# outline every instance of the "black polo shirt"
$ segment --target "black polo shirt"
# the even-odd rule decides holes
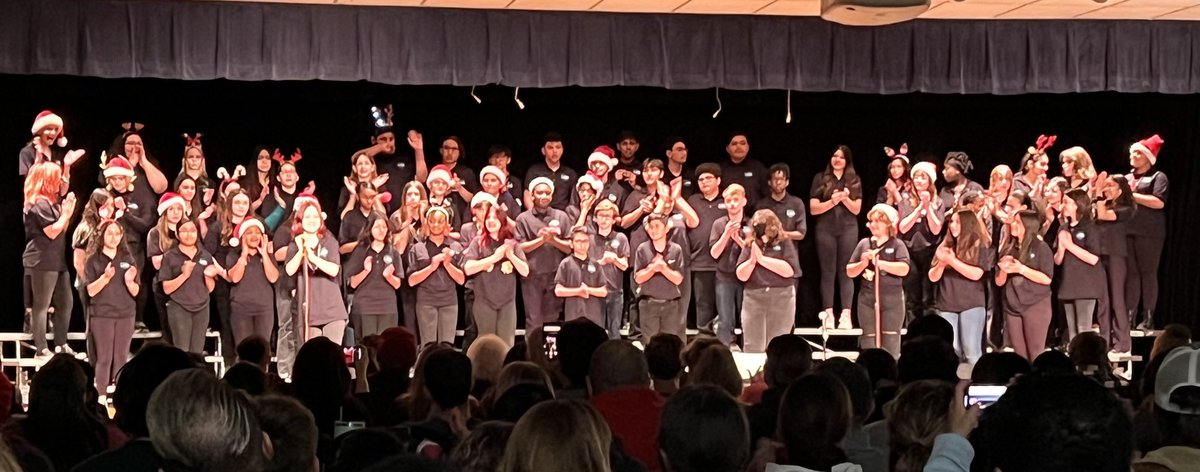
[[[347,280],[362,272],[366,258],[372,259],[372,270],[354,290],[354,296],[350,313],[362,315],[394,315],[398,314],[396,289],[383,276],[383,270],[390,264],[393,268],[395,277],[403,278],[405,273],[400,254],[390,244],[385,244],[382,251],[375,251],[370,244],[358,246],[350,255],[345,266]]]
[[[83,276],[85,287],[101,278],[110,263],[114,266],[115,273],[106,286],[98,293],[90,298],[88,316],[107,318],[133,318],[136,311],[136,303],[134,298],[129,292],[125,280],[125,273],[134,266],[132,257],[128,254],[118,253],[115,258],[110,258],[101,251],[88,258]]]
[[[247,316],[271,316],[274,312],[274,286],[268,279],[263,264],[264,254],[260,251],[254,255],[248,256],[243,276],[239,282],[230,284],[230,298],[232,313]],[[246,250],[243,245],[227,253],[224,267],[228,269],[234,266],[240,258],[242,251]]]

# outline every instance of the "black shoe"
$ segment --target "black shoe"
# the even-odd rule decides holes
[[[1152,311],[1146,311],[1143,317],[1143,321],[1137,325],[1136,329],[1144,331],[1150,331],[1154,330],[1153,313]]]

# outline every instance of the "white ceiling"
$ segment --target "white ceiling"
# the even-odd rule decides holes
[[[271,0],[284,3],[327,4],[491,9],[578,11],[653,13],[726,14],[803,16],[818,16],[820,8],[820,0]],[[984,20],[1057,19],[1200,20],[1200,0],[1109,0],[1104,3],[1088,0],[932,0],[932,7],[920,17],[930,19],[975,19]],[[262,1],[258,0],[219,0],[224,1]]]

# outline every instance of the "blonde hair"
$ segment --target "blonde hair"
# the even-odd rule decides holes
[[[505,341],[495,334],[487,334],[479,337],[467,350],[466,355],[471,360],[474,378],[478,380],[496,381],[503,367],[503,361],[510,347]]]
[[[990,174],[989,189],[994,189],[996,186],[999,179],[1006,178],[1011,181],[1013,178],[1013,172],[1009,166],[1001,164],[994,167]],[[1011,189],[1011,182],[1010,184],[1010,191]]]
[[[722,193],[722,198],[729,198],[735,195],[741,196],[744,198],[746,194],[744,187],[739,184],[730,184]]]
[[[499,470],[503,472],[609,472],[611,468],[609,456],[612,437],[611,430],[596,409],[586,402],[575,400],[554,400],[540,403],[532,408],[516,423],[500,464]]]
[[[1090,180],[1096,176],[1096,172],[1094,168],[1092,159],[1085,149],[1079,146],[1074,146],[1061,152],[1059,156],[1061,163],[1070,163],[1075,171],[1077,178],[1084,180]]]
[[[739,398],[742,392],[743,382],[730,349],[722,345],[711,345],[700,351],[699,356],[695,364],[690,366],[690,374],[688,378],[688,384],[692,385],[701,384],[713,385],[725,391],[735,398]]]
[[[38,198],[46,198],[52,204],[57,203],[58,195],[61,189],[62,181],[62,168],[54,162],[44,161],[35,164],[29,168],[24,184],[23,192],[25,209],[31,207]]]
[[[867,215],[868,221],[879,216],[883,217],[889,221],[888,229],[888,233],[889,237],[895,237],[897,234],[897,230],[896,226],[900,223],[897,221],[892,221],[891,216],[884,212],[880,210],[876,209],[871,209]]]
[[[886,414],[890,449],[889,465],[891,470],[895,472],[922,471],[931,453],[935,437],[940,434],[949,431],[948,417],[949,413],[948,407],[954,395],[954,386],[947,382],[935,380],[922,380],[905,385],[898,393],[894,401],[889,402],[884,408]]]
[[[611,201],[607,200],[601,200],[596,206],[593,211],[593,215],[597,214],[603,211],[612,211],[615,217],[620,217],[620,212],[616,204]]]

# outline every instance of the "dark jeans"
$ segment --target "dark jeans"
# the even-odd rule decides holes
[[[852,227],[838,228],[824,228],[818,227],[816,233],[817,252],[821,271],[821,278],[820,283],[823,308],[828,309],[835,308],[834,297],[835,293],[834,288],[836,283],[840,304],[839,309],[848,310],[853,306],[854,286],[853,281],[847,277],[845,268],[858,241],[857,234],[857,228]]]
[[[915,250],[910,249],[911,272],[904,279],[904,287],[906,307],[906,317],[908,321],[930,314],[937,313],[932,309],[934,301],[933,295],[934,285],[929,279],[928,275],[935,250],[934,245],[926,248]]]
[[[290,376],[292,366],[297,352],[302,342],[300,332],[304,329],[301,321],[297,320],[298,312],[295,306],[295,301],[290,289],[277,287],[275,300],[278,323],[277,344],[276,352],[278,373],[284,377]]]
[[[716,303],[718,315],[718,322],[717,337],[723,344],[728,345],[734,342],[734,329],[741,312],[743,297],[743,283],[736,281],[726,281],[717,279],[715,285]]]
[[[1099,314],[1102,336],[1109,342],[1112,349],[1122,352],[1127,352],[1131,350],[1130,328],[1133,317],[1126,304],[1125,282],[1127,275],[1127,264],[1126,257],[1106,255],[1101,258],[1107,274],[1110,301],[1111,309]]]
[[[220,342],[220,354],[223,358],[226,366],[232,366],[236,359],[235,343],[231,321],[231,311],[230,286],[228,282],[218,278],[214,287],[213,296],[216,306],[219,338]]]
[[[1164,239],[1139,236],[1129,236],[1127,240],[1127,270],[1125,286],[1126,303],[1127,309],[1137,311],[1140,303],[1142,313],[1153,316],[1158,298],[1158,270]]]
[[[715,279],[715,271],[692,271],[692,287],[693,301],[696,311],[696,327],[702,334],[714,334],[712,323],[716,317],[717,313]]]
[[[545,274],[532,274],[524,279],[521,284],[521,289],[525,305],[526,323],[526,331],[543,326],[546,322],[558,322],[562,309],[563,303],[554,293],[555,283],[555,274],[550,272]]]
[[[620,339],[621,335],[620,330],[623,322],[624,294],[623,290],[609,288],[608,294],[605,300],[605,326],[608,331],[609,339]]]

